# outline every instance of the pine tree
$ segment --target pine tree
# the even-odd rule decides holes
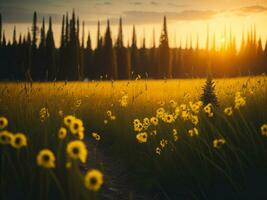
[[[66,49],[67,43],[66,39],[67,37],[65,33],[66,28],[65,27],[65,15],[63,15],[62,22],[61,32],[61,36],[59,52],[59,68],[57,74],[57,79],[60,80],[66,80],[66,69],[67,71],[66,64]],[[68,23],[66,18],[66,25],[66,27]]]
[[[17,44],[16,31],[16,26],[14,26],[13,33],[13,46],[16,46]]]
[[[121,79],[129,79],[130,75],[129,63],[128,56],[128,52],[123,43],[123,37],[122,22],[122,18],[120,18],[119,22],[118,39],[117,37],[116,48],[116,54],[118,70],[118,78]]]
[[[92,79],[95,78],[95,73],[93,67],[93,53],[91,41],[90,32],[88,32],[87,45],[86,44],[85,55],[85,75],[88,79]]]
[[[130,58],[131,56],[131,68],[132,72],[136,74],[137,75],[139,73],[138,68],[138,55],[137,42],[137,38],[136,33],[135,26],[133,26],[132,39],[131,49],[130,50],[131,54]]]
[[[68,66],[69,64],[68,71],[68,80],[78,80],[79,78],[79,56],[78,52],[79,46],[77,39],[77,36],[78,28],[76,25],[76,18],[74,10],[73,9],[72,18],[70,22],[70,35],[68,49]]]
[[[31,68],[30,70],[32,79],[34,80],[38,80],[40,79],[39,74],[40,69],[39,68],[38,56],[37,41],[38,28],[37,23],[37,14],[38,13],[34,12],[33,16],[32,31],[31,29],[32,33],[31,52]]]
[[[117,70],[116,55],[113,48],[112,38],[111,36],[110,23],[108,19],[107,23],[107,27],[104,40],[103,53],[103,59],[104,65],[103,63],[104,68],[102,76],[108,76],[112,79],[117,79]]]
[[[37,19],[37,14],[35,10],[33,17],[32,33],[32,42],[33,48],[37,48],[37,36],[38,32]]]
[[[215,83],[212,78],[211,74],[209,74],[207,78],[204,86],[203,87],[203,93],[200,99],[203,103],[204,105],[208,105],[209,103],[216,107],[220,106],[219,105],[217,97],[215,93],[215,87],[216,87]]]
[[[162,32],[160,37],[159,52],[159,66],[158,71],[157,78],[162,78],[163,76],[169,78],[173,77],[172,76],[172,69],[170,63],[170,54],[168,37],[167,26],[167,20],[165,15],[164,18],[164,19]]]
[[[52,27],[52,20],[50,16],[49,19],[49,27],[47,32],[46,43],[46,57],[47,63],[46,67],[47,71],[47,79],[50,81],[52,81],[56,79],[56,71],[55,54],[55,48],[53,32]]]
[[[40,41],[38,55],[39,60],[38,69],[37,75],[38,73],[38,79],[40,80],[44,80],[46,75],[46,43],[45,22],[45,18],[43,17],[41,30],[40,37]]]
[[[2,43],[2,16],[0,12],[0,47]]]

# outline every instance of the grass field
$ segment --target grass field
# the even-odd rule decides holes
[[[96,151],[104,151],[126,171],[128,184],[130,188],[145,194],[154,199],[242,199],[249,198],[263,199],[267,198],[267,193],[265,189],[267,185],[267,126],[267,94],[267,76],[215,80],[219,107],[201,105],[199,101],[205,79],[183,80],[146,80],[103,82],[69,82],[47,83],[0,83],[0,117],[8,118],[8,125],[2,127],[2,133],[7,130],[14,134],[18,132],[24,133],[27,138],[27,145],[17,149],[8,144],[0,144],[1,158],[1,199],[102,199],[105,186],[108,179],[113,174],[106,174],[106,169],[109,165],[105,161],[94,158]],[[104,175],[102,188],[86,187],[85,175],[92,165]],[[85,153],[75,160],[66,150],[69,142],[74,140],[81,140],[87,145],[88,159]],[[55,158],[54,167],[38,166],[37,156],[41,149],[48,149],[52,151]],[[75,134],[70,125],[66,125],[66,116],[74,116],[82,121],[82,131],[84,135]],[[65,127],[68,135],[61,140],[58,135],[60,127]],[[125,199],[136,199],[129,194]]]

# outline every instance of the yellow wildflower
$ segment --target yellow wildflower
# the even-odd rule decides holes
[[[69,127],[72,134],[76,134],[80,132],[80,131],[84,131],[83,123],[79,118],[78,120],[77,118],[73,120]]]
[[[162,139],[160,142],[160,145],[163,149],[168,143],[168,141],[166,139]]]
[[[112,113],[109,109],[107,112],[107,116],[110,117],[112,116]]]
[[[37,165],[38,165],[45,168],[54,168],[55,166],[55,161],[56,159],[52,151],[48,149],[44,149],[40,151],[37,156]]]
[[[87,154],[88,154],[86,146],[82,141],[76,140],[77,141],[72,141],[68,143],[67,148],[66,150],[69,157],[76,160],[77,159],[78,159],[82,162],[85,163],[87,158]]]
[[[136,135],[136,139],[137,139],[139,143],[146,143],[147,142],[148,134],[145,132],[141,133],[140,133]]]
[[[62,127],[61,127],[58,132],[58,136],[60,139],[64,139],[66,137],[67,133],[67,132],[66,128]]]
[[[174,100],[170,100],[170,104],[172,108],[174,108],[178,105],[177,104]]]
[[[0,132],[0,144],[5,144],[3,145],[10,144],[13,139],[13,134],[7,131],[4,131]]]
[[[158,146],[155,151],[156,151],[156,154],[160,155],[161,154],[161,150]]]
[[[7,118],[3,117],[0,117],[0,129],[4,129],[6,126],[7,128],[8,122]]]
[[[261,126],[261,134],[265,136],[267,136],[267,124],[265,124]]]
[[[166,114],[164,117],[164,121],[167,123],[173,123],[175,120],[172,114]]]
[[[197,128],[193,128],[193,129],[188,130],[188,135],[191,137],[200,135],[199,134],[198,129]]]
[[[92,136],[95,140],[100,141],[101,137],[100,135],[94,132],[93,131]]]
[[[199,122],[198,116],[194,115],[192,115],[191,118],[191,122],[195,125],[197,125]]]
[[[179,139],[177,131],[177,129],[173,129],[172,134],[173,132],[173,138],[175,142]]]
[[[228,107],[224,109],[224,113],[228,116],[231,116],[233,114],[233,110],[232,107]]]
[[[150,120],[151,123],[155,126],[159,125],[158,124],[158,118],[154,117],[153,116]]]
[[[64,118],[64,123],[68,128],[72,122],[76,119],[74,116],[70,115],[66,116]]]
[[[137,124],[135,124],[134,127],[134,131],[139,132],[141,132],[143,129],[143,124],[141,123]]]
[[[89,171],[88,171],[85,176],[84,179],[84,184],[87,189],[94,191],[98,191],[101,187],[104,181],[103,180],[103,175],[99,170],[93,169]]]
[[[214,140],[213,141],[213,147],[218,149],[222,147],[221,146],[225,144],[226,143],[225,139],[216,139]]]
[[[11,141],[12,148],[13,147],[19,149],[25,146],[27,146],[27,139],[25,135],[21,133],[18,133],[14,135]]]

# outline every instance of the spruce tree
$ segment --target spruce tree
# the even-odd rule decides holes
[[[116,48],[116,54],[118,70],[118,79],[129,79],[130,75],[129,63],[128,58],[128,54],[127,50],[124,45],[123,42],[123,37],[122,22],[122,18],[120,18],[119,22],[118,39],[117,37]]]
[[[32,40],[32,42],[33,48],[37,48],[37,36],[38,32],[37,19],[37,14],[35,10],[33,17],[32,32],[32,37],[33,35]]]
[[[16,30],[16,26],[14,26],[13,33],[13,46],[16,46],[17,44]]]
[[[110,23],[108,19],[107,23],[107,27],[104,40],[103,53],[103,58],[102,58],[104,63],[103,66],[104,68],[102,76],[108,76],[112,79],[117,79],[117,70],[116,55],[113,48],[112,38],[111,36]]]
[[[61,32],[61,36],[59,52],[59,68],[57,72],[57,79],[60,80],[65,80],[66,78],[66,71],[67,69],[65,65],[66,65],[66,61],[65,63],[66,58],[65,56],[67,41],[66,43],[65,26],[65,15],[63,15],[62,22]],[[66,21],[66,25],[67,27],[67,23]]]
[[[37,36],[38,32],[37,19],[37,14],[35,11],[33,15],[32,31],[31,54],[31,72],[31,76],[33,80],[40,80],[39,73],[40,69],[39,68],[38,54],[37,43]]]
[[[52,20],[50,16],[49,19],[49,27],[47,32],[46,43],[46,57],[47,63],[46,67],[47,71],[47,79],[50,81],[52,81],[56,79],[56,71],[55,54],[55,48],[53,32],[52,27]]]
[[[170,63],[170,55],[169,44],[167,28],[167,20],[165,15],[164,18],[164,19],[162,32],[160,37],[159,52],[159,61],[158,59],[159,64],[158,73],[157,77],[160,78],[164,77],[169,78],[173,77],[172,76],[172,69]]]
[[[219,105],[217,97],[215,93],[215,88],[216,86],[214,80],[212,78],[211,74],[208,74],[208,76],[206,80],[205,84],[202,89],[203,89],[203,92],[201,98],[199,99],[203,102],[204,106],[208,105],[209,103],[216,107],[220,106]]]
[[[137,75],[139,73],[138,68],[138,55],[137,42],[137,38],[136,33],[135,26],[133,26],[132,37],[132,42],[130,52],[131,56],[130,54],[131,60],[131,69],[133,73]]]
[[[40,35],[40,41],[38,55],[39,60],[38,69],[37,75],[38,73],[38,78],[39,80],[43,80],[45,79],[46,65],[46,43],[45,22],[45,18],[43,17],[41,30]]]
[[[0,12],[0,47],[2,43],[2,16]]]
[[[95,73],[93,69],[93,53],[91,41],[90,32],[88,32],[87,45],[86,44],[85,55],[85,76],[89,79],[93,79],[95,77]]]

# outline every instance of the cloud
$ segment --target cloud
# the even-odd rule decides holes
[[[173,7],[186,7],[188,5],[183,4],[169,3],[168,2],[168,6]]]
[[[158,2],[152,1],[151,0],[150,4],[155,6],[158,5]]]
[[[154,23],[161,23],[162,21],[163,16],[167,16],[167,19],[171,21],[182,21],[203,20],[207,20],[213,18],[217,13],[217,12],[209,10],[183,10],[185,11],[177,12],[155,12],[135,11],[127,11],[123,12],[124,18],[127,23],[145,24]]]
[[[251,5],[253,6],[242,7],[237,9],[233,9],[232,12],[238,15],[242,15],[241,16],[249,14],[253,14],[265,12],[267,11],[267,7],[262,6],[258,5]]]
[[[0,13],[2,13],[3,21],[5,23],[28,23],[32,21],[34,11],[33,9],[21,8],[9,7],[11,8],[5,9],[2,10],[0,7]],[[48,21],[49,16],[51,16],[54,23],[56,23],[61,22],[62,18],[62,16],[61,14],[45,12],[38,12],[37,10],[37,14],[38,20],[40,23],[43,17],[45,17]]]
[[[140,2],[132,2],[129,4],[138,5],[142,5],[144,3]]]

